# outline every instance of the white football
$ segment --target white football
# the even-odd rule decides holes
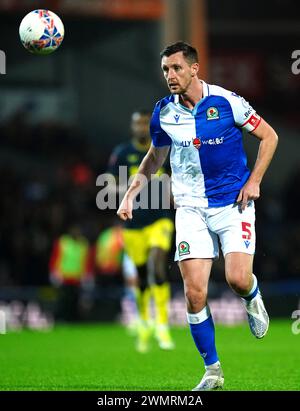
[[[64,26],[60,18],[56,14],[51,11],[42,9],[38,9],[30,12],[23,19],[19,28],[19,33],[22,44],[27,50],[34,54],[43,55],[53,53],[61,44],[64,37]]]

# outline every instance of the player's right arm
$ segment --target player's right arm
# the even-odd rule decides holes
[[[152,144],[146,155],[140,165],[137,173],[135,176],[122,201],[116,214],[123,220],[132,219],[133,202],[135,198],[151,178],[152,175],[155,175],[158,170],[164,163],[168,154],[170,146],[162,146],[156,147]]]
[[[263,177],[272,159],[276,149],[278,141],[278,136],[272,127],[264,120],[259,116],[250,104],[241,97],[232,92],[228,98],[230,102],[236,125],[250,133],[260,140],[259,148],[257,158],[253,169],[248,180],[242,188],[236,201],[241,204],[241,210],[245,209],[249,201],[258,199],[260,196],[260,185]]]

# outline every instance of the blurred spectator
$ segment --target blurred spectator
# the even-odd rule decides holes
[[[59,288],[56,316],[57,320],[74,321],[78,321],[80,318],[79,306],[80,288],[83,283],[91,279],[89,243],[86,238],[82,235],[80,227],[76,223],[69,226],[68,231],[57,239],[54,244],[49,266],[50,270],[50,278],[53,285]]]
[[[95,199],[96,195],[95,176],[93,165],[95,154],[77,127],[50,120],[36,122],[34,114],[35,105],[30,102],[17,108],[8,116],[1,119],[0,130],[2,145],[0,160],[0,183],[2,199],[0,205],[0,242],[4,244],[0,251],[0,285],[5,286],[10,285],[21,286],[36,286],[49,284],[48,265],[52,242],[63,232],[66,221],[80,219],[85,222],[89,221],[91,226],[98,226],[103,216],[96,214]],[[97,170],[99,166],[101,154],[97,156]],[[93,235],[91,241],[96,240]]]
[[[96,242],[94,250],[95,278],[97,284],[103,287],[109,285],[116,284],[117,280],[122,279],[122,270],[123,248],[123,243],[122,226],[118,223],[103,230],[99,235]]]

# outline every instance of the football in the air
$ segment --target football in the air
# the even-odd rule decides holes
[[[21,41],[24,47],[33,54],[44,55],[54,52],[61,44],[64,37],[64,26],[60,18],[56,14],[51,11],[42,9],[38,9],[30,12],[23,19],[19,28],[19,33]]]

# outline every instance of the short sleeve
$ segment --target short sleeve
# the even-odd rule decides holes
[[[152,140],[154,146],[157,147],[169,146],[173,143],[169,135],[161,128],[160,121],[160,114],[161,106],[159,101],[156,105],[154,110],[152,116],[150,124],[150,133]]]
[[[253,131],[257,128],[261,121],[261,117],[257,114],[254,108],[242,97],[234,93],[231,93],[229,100],[232,109],[235,122],[236,125],[249,132]]]

